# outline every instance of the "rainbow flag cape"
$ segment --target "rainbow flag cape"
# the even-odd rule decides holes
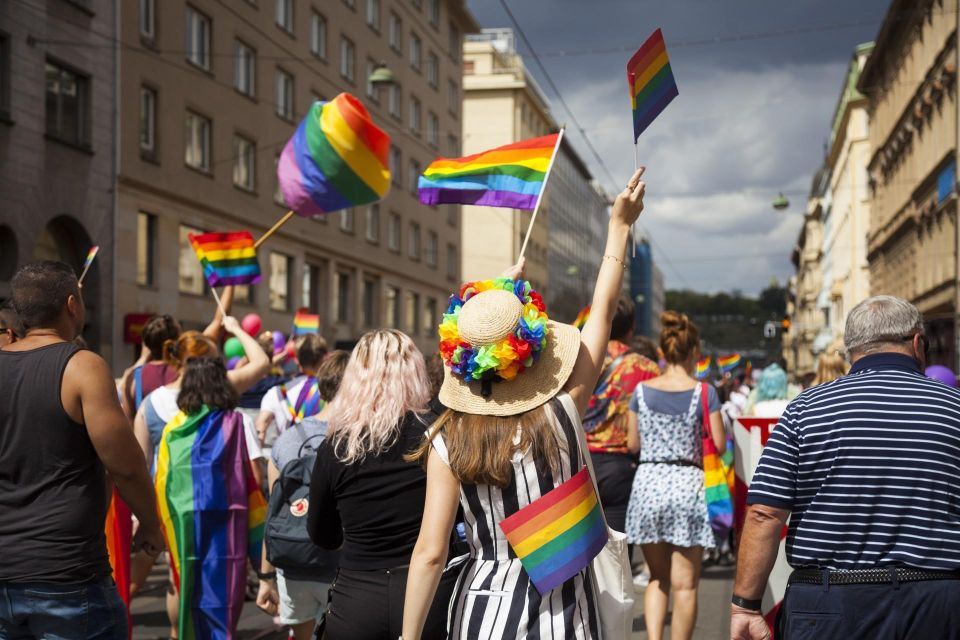
[[[108,509],[104,527],[106,540],[106,546],[113,575],[119,594],[127,609],[128,627],[128,637],[132,637],[132,622],[129,609],[130,601],[131,558],[132,544],[132,522],[130,509],[122,499],[114,485],[112,493],[112,498]]]
[[[378,201],[388,192],[391,179],[388,156],[391,142],[390,136],[376,126],[362,103],[351,94],[341,93],[329,102],[314,102],[308,113],[284,148],[277,167],[279,185],[286,204],[300,216],[310,217]]]
[[[431,205],[446,203],[479,205],[533,210],[543,188],[546,175],[552,158],[556,151],[559,134],[552,134],[503,146],[465,157],[451,159],[439,157],[430,164],[419,179],[419,198],[421,203]]]
[[[311,333],[319,333],[320,321],[320,316],[317,314],[310,314],[307,309],[301,309],[296,312],[293,324],[293,336],[303,335]]]
[[[93,245],[89,250],[84,262],[83,267],[84,270],[88,269],[92,264],[99,250],[99,246]]]
[[[724,357],[718,357],[717,363],[722,373],[728,373],[734,370],[741,363],[741,357],[739,353],[735,353]]]
[[[635,143],[641,134],[678,94],[678,89],[673,75],[661,29],[658,28],[627,62],[627,74],[633,114],[634,138]]]
[[[580,310],[577,315],[572,325],[578,329],[582,330],[589,318],[591,309],[591,305],[587,305],[587,306]]]
[[[317,377],[309,376],[304,383],[295,403],[291,403],[285,385],[280,384],[280,390],[291,416],[292,424],[299,424],[306,418],[317,414],[323,409],[325,404],[320,397]]]
[[[160,516],[169,551],[174,580],[180,600],[179,639],[233,639],[244,602],[248,558],[259,567],[267,507],[266,501],[254,479],[246,445],[242,416],[234,411],[212,410],[206,407],[191,417],[180,411],[164,428],[157,461],[156,487]]]
[[[189,240],[203,268],[205,277],[211,287],[258,283],[261,279],[260,267],[257,261],[253,236],[247,231],[221,233],[189,234]]]
[[[502,521],[499,525],[537,590],[542,596],[582,571],[600,552],[609,538],[602,510],[587,469],[583,468],[567,481]]]
[[[700,360],[696,363],[695,376],[698,379],[702,379],[706,378],[709,373],[711,366],[711,357],[705,357]]]

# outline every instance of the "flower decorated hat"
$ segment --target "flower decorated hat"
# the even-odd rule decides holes
[[[506,416],[519,414],[543,405],[560,391],[571,374],[580,346],[580,334],[576,328],[549,320],[542,299],[527,281],[500,278],[463,284],[458,295],[453,295],[439,328],[440,352],[445,364],[445,378],[439,397],[442,404],[457,411],[480,415]]]

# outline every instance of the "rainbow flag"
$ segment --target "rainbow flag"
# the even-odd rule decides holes
[[[99,250],[99,246],[93,245],[89,250],[84,262],[83,266],[83,270],[88,269],[92,264]]]
[[[580,310],[577,315],[572,325],[578,329],[582,330],[588,320],[590,315],[591,305],[587,305],[587,306]]]
[[[286,204],[300,216],[310,217],[377,201],[384,197],[389,188],[391,179],[388,156],[391,142],[390,136],[376,126],[360,101],[350,94],[342,93],[329,102],[314,102],[308,113],[284,148],[277,167],[278,182]]]
[[[726,373],[733,371],[741,363],[741,357],[739,353],[735,353],[724,357],[719,357],[717,362],[721,372]]]
[[[132,621],[129,609],[130,601],[131,558],[132,544],[132,525],[131,512],[129,508],[120,496],[118,491],[114,485],[112,492],[112,498],[108,509],[104,527],[106,542],[106,546],[114,580],[121,598],[125,605],[128,622],[128,637],[132,637]]]
[[[261,272],[257,261],[253,236],[247,231],[221,233],[189,234],[189,240],[203,267],[205,277],[211,287],[258,283],[261,279]]]
[[[248,558],[259,567],[267,507],[266,501],[255,482],[246,445],[242,416],[237,412],[205,408],[190,417],[181,411],[164,428],[157,461],[156,487],[160,517],[170,556],[174,581],[180,600],[179,639],[233,639],[244,602]]]
[[[678,89],[673,75],[661,29],[658,28],[627,62],[627,74],[633,114],[634,136],[635,143],[641,134],[678,94]]]
[[[559,134],[552,134],[503,146],[465,157],[451,159],[440,157],[430,164],[419,179],[419,198],[421,203],[431,205],[446,203],[479,205],[533,210],[543,188],[546,175],[552,158],[556,150]]]
[[[696,363],[695,376],[698,379],[704,379],[709,373],[711,366],[711,357],[703,358]]]
[[[285,385],[280,385],[280,390],[291,416],[292,424],[299,424],[306,418],[317,414],[323,409],[325,404],[320,397],[317,377],[308,376],[303,385],[295,403],[291,403],[286,389]]]
[[[297,311],[294,319],[293,328],[293,335],[295,336],[313,333],[319,333],[320,322],[320,318],[319,314],[310,314],[308,310],[304,308]]]
[[[602,510],[587,469],[583,468],[567,481],[502,521],[499,525],[537,590],[542,596],[582,571],[600,553],[609,538]]]

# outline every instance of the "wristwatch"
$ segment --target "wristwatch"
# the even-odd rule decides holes
[[[752,611],[761,612],[762,604],[762,599],[745,599],[734,594],[731,600],[732,604],[738,607]]]
[[[262,572],[258,570],[256,573],[257,577],[261,580],[272,580],[276,579],[277,575],[276,571]]]

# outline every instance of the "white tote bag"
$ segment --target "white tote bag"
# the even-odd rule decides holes
[[[591,563],[591,574],[593,578],[596,602],[601,628],[601,637],[605,640],[629,640],[632,634],[634,602],[634,589],[631,566],[625,534],[613,530],[607,525],[608,541],[600,553]],[[559,397],[574,427],[577,437],[577,446],[586,465],[595,491],[600,495],[592,462],[585,438],[580,417],[572,398],[564,392]]]

